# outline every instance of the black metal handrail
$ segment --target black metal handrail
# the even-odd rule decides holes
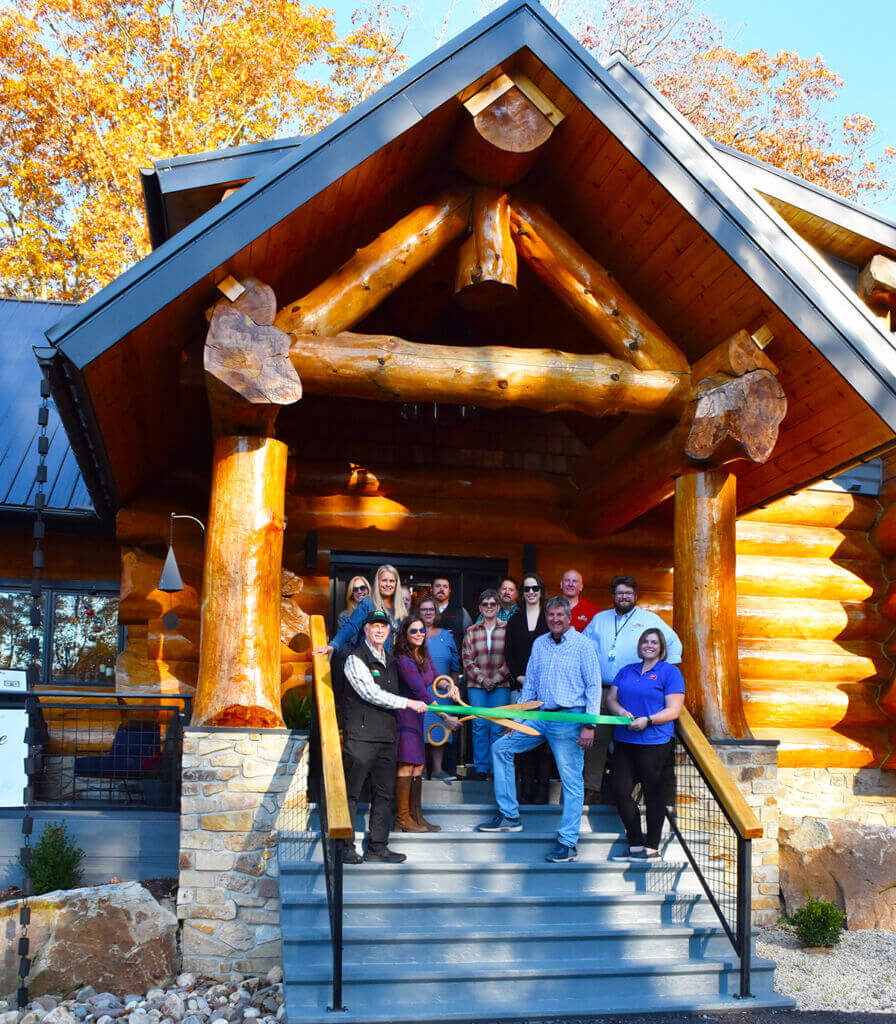
[[[762,835],[762,828],[728,773],[686,710],[676,724],[674,792],[666,794],[666,812],[671,827],[728,937],[739,960],[739,998],[750,998],[752,881],[752,839]]]

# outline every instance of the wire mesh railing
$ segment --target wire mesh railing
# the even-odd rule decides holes
[[[739,996],[750,997],[751,925],[751,827],[745,827],[741,818],[744,809],[733,806],[731,786],[719,784],[721,780],[731,781],[721,763],[716,766],[720,771],[712,771],[705,749],[695,750],[693,733],[696,726],[688,715],[686,720],[677,722],[674,761],[674,787],[666,794],[667,816],[674,833],[733,946],[739,960],[740,972]]]
[[[133,694],[126,697],[102,692],[41,691],[33,695],[37,706],[31,716],[36,742],[32,779],[35,806],[46,808],[71,808],[138,807],[162,811],[179,811],[183,729],[189,721],[191,701],[190,695]]]

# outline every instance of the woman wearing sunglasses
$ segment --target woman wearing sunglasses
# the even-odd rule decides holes
[[[362,628],[368,616],[374,612],[381,612],[387,615],[392,626],[385,648],[391,651],[394,634],[399,624],[408,613],[401,592],[401,581],[395,566],[386,564],[379,567],[374,577],[372,592],[361,596],[353,612],[338,627],[336,633],[328,645],[314,649],[312,653],[331,655],[336,651],[349,651],[363,641]]]
[[[422,775],[425,762],[424,717],[412,711],[398,710],[397,715],[397,753],[396,804],[398,829],[405,832],[439,831],[440,827],[429,822],[422,816]],[[399,675],[399,695],[431,705],[432,699],[429,689],[438,674],[427,649],[425,624],[415,609],[400,625],[395,646],[396,663]]]
[[[346,589],[346,597],[345,608],[339,615],[337,621],[337,629],[341,629],[364,598],[370,594],[370,585],[367,579],[362,576],[355,576],[349,582]]]
[[[511,675],[511,686],[514,691],[521,690],[533,644],[536,638],[548,632],[544,609],[547,598],[543,579],[535,573],[528,573],[523,578],[517,613],[507,621],[505,641],[505,659]],[[518,787],[518,798],[520,803],[548,803],[549,783],[554,765],[549,744],[545,743],[533,750],[517,756],[516,763],[519,776]]]

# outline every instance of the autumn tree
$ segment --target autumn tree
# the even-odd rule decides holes
[[[788,50],[770,54],[761,48],[742,53],[725,46],[722,26],[701,13],[695,0],[608,0],[598,7],[592,3],[576,9],[574,27],[581,41],[602,60],[618,50],[705,135],[850,199],[869,202],[890,190],[881,168],[893,158],[893,148],[885,150],[877,161],[871,157],[877,127],[869,117],[854,113],[837,122],[826,113],[844,84],[840,76],[830,69],[820,55],[808,59]]]
[[[401,66],[401,11],[377,3],[356,13],[350,32],[340,39],[330,11],[278,0],[0,0],[0,101],[4,114],[0,127],[0,293],[83,300],[149,251],[138,169],[162,158],[317,130],[388,80]]]

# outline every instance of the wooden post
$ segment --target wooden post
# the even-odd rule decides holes
[[[219,726],[282,727],[280,653],[280,590],[287,446],[269,437],[223,436],[215,441],[202,599],[202,627],[199,676],[192,718],[193,725]]]
[[[470,236],[461,246],[455,287],[456,299],[463,307],[474,309],[488,309],[500,307],[514,301],[517,296],[517,252],[510,232],[509,213],[509,196],[498,189],[482,186],[475,188]]]
[[[688,706],[710,740],[752,738],[744,716],[739,676],[736,613],[736,565],[735,542],[736,512],[736,477],[723,470],[688,472],[676,481],[674,520],[674,626],[682,641]]]

